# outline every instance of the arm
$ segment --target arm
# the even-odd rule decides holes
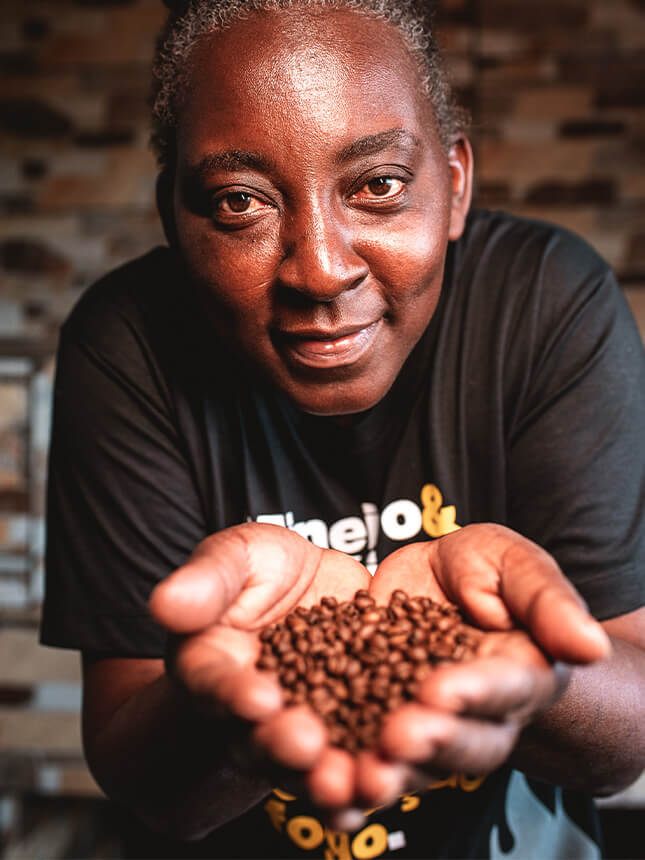
[[[645,767],[645,608],[602,623],[612,642],[612,654],[606,659],[591,666],[574,668],[567,688],[560,700],[525,729],[511,758],[514,766],[538,778],[589,793],[607,795],[623,789],[637,778]]]
[[[248,762],[250,741],[248,728],[197,711],[165,672],[162,660],[121,659],[92,660],[85,658],[83,662],[84,703],[83,708],[83,734],[86,757],[93,774],[108,796],[132,810],[153,829],[184,839],[195,838],[241,814],[269,793],[271,785],[266,774],[243,767],[245,747]]]

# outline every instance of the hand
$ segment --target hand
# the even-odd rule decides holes
[[[441,665],[430,674],[419,691],[418,700],[388,715],[382,736],[382,757],[371,755],[358,760],[356,787],[370,805],[390,801],[401,788],[392,776],[392,760],[409,763],[409,777],[428,785],[433,777],[458,772],[485,774],[502,764],[511,752],[523,727],[540,711],[552,704],[565,688],[569,670],[561,663],[588,663],[608,655],[609,642],[602,628],[587,614],[582,601],[560,571],[552,557],[531,542],[501,525],[472,525],[433,542],[406,546],[384,560],[375,574],[370,590],[378,603],[386,603],[394,587],[457,605],[476,626],[488,631],[475,661]]]
[[[343,553],[321,549],[294,533],[278,526],[250,523],[222,531],[204,540],[185,564],[154,589],[150,602],[151,615],[174,635],[174,645],[167,661],[169,673],[201,708],[221,715],[222,709],[260,726],[257,736],[272,758],[286,767],[310,770],[327,745],[326,731],[321,720],[308,707],[283,708],[283,691],[276,676],[254,668],[260,652],[259,632],[266,625],[277,622],[298,605],[313,605],[326,595],[334,595],[340,600],[351,599],[357,590],[369,586],[370,576],[364,567]]]

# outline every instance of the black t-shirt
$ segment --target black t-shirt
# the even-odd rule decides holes
[[[303,413],[247,372],[207,328],[197,300],[171,250],[161,248],[109,275],[87,292],[63,327],[59,351],[49,483],[47,586],[42,629],[42,642],[113,656],[160,657],[166,637],[146,613],[151,587],[184,561],[203,536],[248,520],[282,523],[321,545],[346,551],[370,567],[407,542],[432,539],[471,522],[492,521],[510,526],[549,550],[601,620],[630,611],[645,603],[645,502],[645,364],[639,335],[609,268],[585,242],[558,228],[497,213],[474,212],[460,241],[450,245],[441,298],[433,319],[386,397],[349,427]],[[300,800],[276,794],[249,815],[258,819],[253,826],[241,819],[211,836],[204,856],[218,856],[217,839],[229,833],[226,856],[333,856],[596,857],[588,806],[575,797],[503,769],[480,782],[459,774],[426,795],[403,798],[396,807],[371,813],[361,833],[350,836],[327,833]]]

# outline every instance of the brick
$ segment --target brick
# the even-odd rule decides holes
[[[590,87],[582,86],[567,86],[555,85],[546,87],[535,87],[524,89],[516,93],[513,109],[513,116],[517,118],[527,116],[536,119],[540,118],[553,120],[566,119],[577,116],[588,114],[592,107],[593,91]]]
[[[23,426],[25,421],[27,405],[27,394],[25,386],[20,383],[0,382],[0,430],[5,431],[10,431]]]
[[[556,136],[557,131],[555,123],[551,120],[546,118],[529,119],[525,117],[520,119],[515,118],[504,120],[500,123],[500,134],[503,139],[510,142],[527,142],[531,143],[539,140],[544,141],[546,147]]]
[[[572,63],[581,60],[586,61],[591,57],[606,54],[613,55],[620,63],[620,46],[617,32],[605,28],[601,29],[588,28],[584,32],[584,38],[572,38],[572,34],[564,30],[553,30],[543,35],[539,48],[559,58],[565,58]]]
[[[489,97],[501,88],[507,90],[509,95],[529,87],[550,85],[558,79],[558,69],[555,58],[546,56],[529,56],[482,68],[479,79],[483,95]]]
[[[572,29],[577,31],[585,27],[588,17],[588,4],[581,0],[542,0],[542,2],[524,2],[520,3],[515,0],[487,0],[481,5],[480,14],[484,27],[495,27],[506,29],[516,28],[528,32],[546,29]]]
[[[641,200],[645,199],[645,170],[636,171],[624,174],[618,177],[618,181],[620,190],[620,198],[626,200]]]
[[[645,200],[623,200],[610,207],[604,207],[598,211],[596,219],[598,227],[602,230],[620,233],[625,236],[626,241],[631,240],[632,236],[642,233],[645,222]]]
[[[40,202],[43,208],[111,206],[132,206],[150,204],[154,199],[154,190],[157,173],[153,155],[146,149],[122,147],[107,152],[106,172],[101,177],[84,177],[71,173],[65,176],[49,176],[42,182]]]
[[[478,169],[480,178],[486,181],[499,181],[518,182],[524,185],[565,176],[571,181],[583,180],[589,175],[597,144],[588,140],[575,141],[557,140],[546,147],[542,141],[534,142],[512,142],[483,140],[480,145]]]
[[[481,182],[476,184],[475,193],[475,205],[491,208],[503,206],[509,203],[511,199],[511,190],[509,184],[504,182],[490,183],[483,183]]]
[[[544,182],[530,187],[526,194],[525,200],[530,205],[564,206],[598,204],[605,205],[613,203],[616,199],[617,186],[613,179],[590,179],[575,183],[569,183],[556,181]]]
[[[39,644],[36,631],[16,628],[2,628],[0,632],[0,653],[2,657],[0,664],[0,681],[4,684],[33,684],[44,681],[56,680],[73,683],[81,681],[80,656],[74,651],[44,647]]]
[[[28,274],[39,274],[60,277],[69,274],[70,263],[45,243],[28,239],[15,238],[0,242],[0,265],[7,271]]]
[[[590,23],[594,28],[615,31],[622,51],[630,51],[645,47],[645,4],[640,0],[612,0],[611,4],[603,2],[597,2],[593,5]]]
[[[85,93],[96,101],[97,97],[103,102],[103,93],[87,92],[88,79],[72,72],[65,72],[60,69],[53,68],[46,73],[41,70],[37,75],[33,70],[21,74],[17,72],[0,78],[0,98],[5,99],[11,98],[29,100],[41,99],[48,104],[61,105],[64,112],[69,111],[70,107],[79,96]],[[92,106],[88,97],[82,107],[92,115]],[[103,88],[108,84],[105,80]]]
[[[24,552],[26,548],[28,539],[28,518],[23,516],[13,516],[0,513],[0,548],[2,551],[17,552]]]
[[[24,486],[12,487],[2,487],[0,484],[0,509],[5,513],[13,512],[14,513],[27,513],[29,510],[29,496]]]
[[[118,127],[108,127],[92,131],[79,132],[75,137],[74,141],[79,147],[102,148],[126,145],[134,142],[135,133],[132,128]]]
[[[626,261],[628,265],[637,266],[642,266],[645,270],[645,233],[641,232],[631,236],[629,242]]]
[[[0,194],[0,211],[3,217],[11,217],[17,215],[21,215],[36,212],[36,203],[33,193],[26,192],[20,192],[4,194]]]
[[[489,29],[485,28],[480,31],[477,43],[477,51],[480,56],[501,59],[511,59],[526,54],[530,47],[530,32],[501,29]]]
[[[162,3],[146,0],[131,7],[95,9],[87,8],[80,13],[76,9],[61,22],[57,32],[43,44],[38,56],[41,63],[63,66],[82,64],[94,65],[98,64],[115,65],[145,63],[152,57],[156,37],[165,17]]]
[[[96,179],[102,176],[107,171],[109,163],[107,153],[97,148],[80,148],[76,146],[62,147],[58,152],[53,154],[48,162],[47,178],[75,176],[91,179]],[[40,185],[39,190],[44,186]]]
[[[560,136],[573,138],[586,137],[612,137],[619,136],[625,133],[627,127],[625,122],[618,120],[588,119],[580,120],[568,120],[560,124],[559,130]]]
[[[645,89],[642,83],[645,78],[645,56],[638,54],[626,57],[614,52],[598,53],[576,58],[564,54],[559,61],[559,70],[563,81],[573,83],[582,83],[593,86],[595,92],[595,103],[598,108],[645,106]]]
[[[645,163],[645,140],[639,140],[636,135],[618,139],[600,140],[592,150],[592,163],[595,170],[606,171],[609,165],[617,178],[622,174],[642,174]],[[579,141],[573,145],[582,145],[585,141]]]
[[[17,753],[35,753],[47,755],[61,755],[72,756],[80,759],[82,755],[80,715],[67,713],[51,713],[32,711],[0,709],[0,753],[12,752]]]

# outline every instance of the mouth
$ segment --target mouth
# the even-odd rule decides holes
[[[280,330],[277,334],[278,347],[292,363],[314,368],[331,368],[351,365],[363,357],[375,341],[382,319],[370,323],[347,326],[333,331],[313,328],[294,331]]]

